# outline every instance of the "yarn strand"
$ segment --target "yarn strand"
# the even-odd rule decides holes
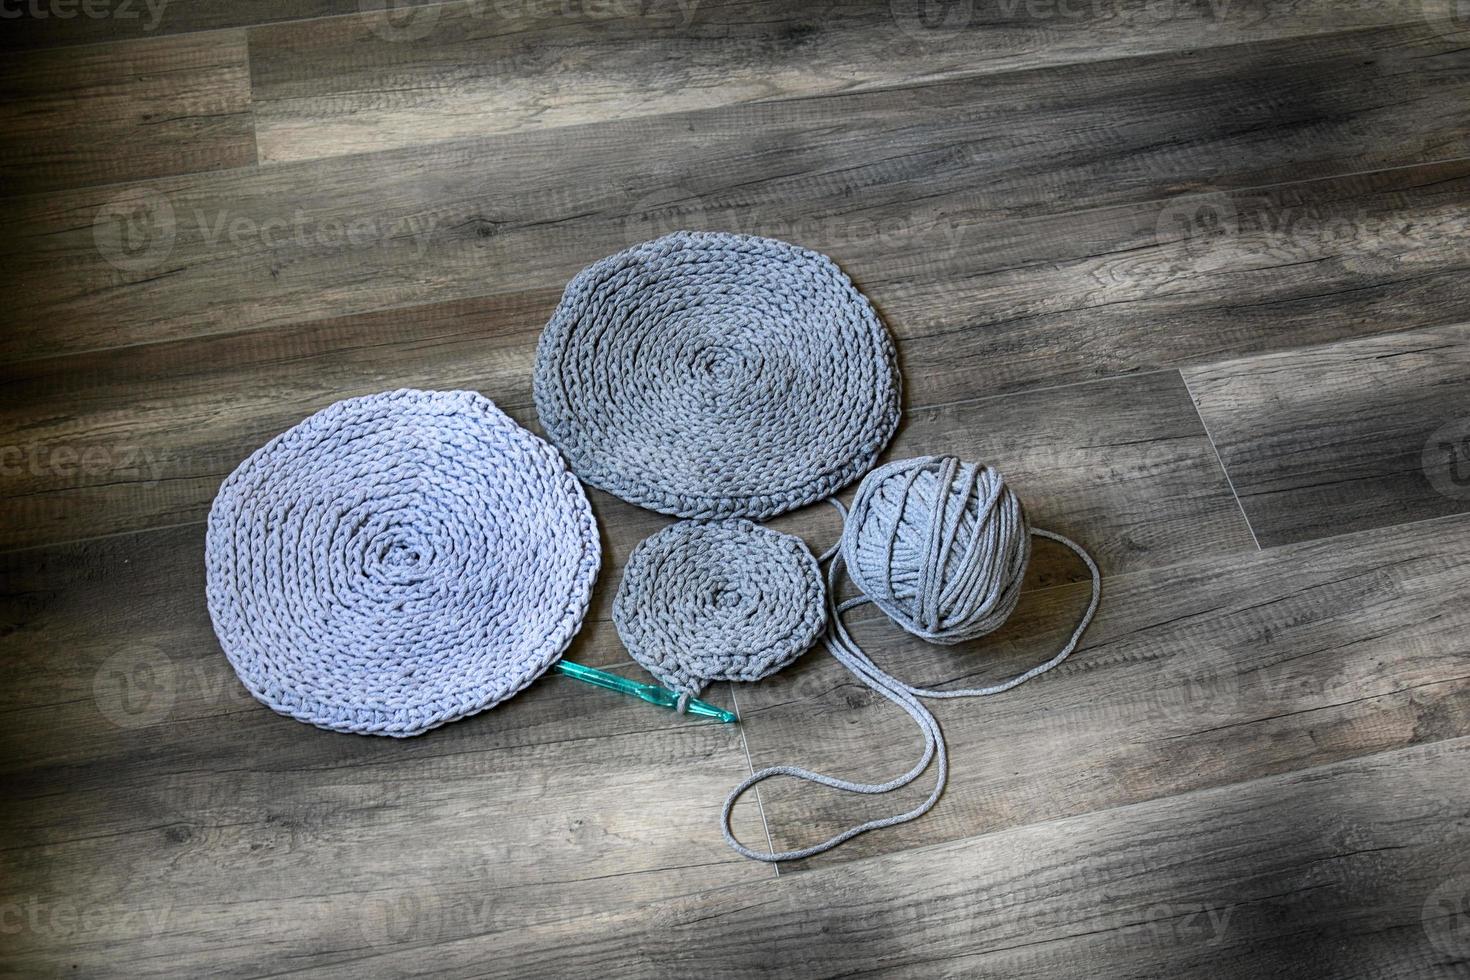
[[[1074,651],[1095,614],[1100,601],[1101,583],[1099,568],[1089,554],[1078,544],[1065,536],[1039,528],[1030,528],[1031,535],[1055,541],[1070,549],[1085,563],[1091,575],[1092,589],[1089,605],[1064,647],[1051,659],[1005,681],[996,684],[978,688],[942,690],[922,688],[898,681],[905,691],[922,698],[936,699],[987,696],[1005,692],[1059,665]]]
[[[921,700],[987,696],[1005,692],[1058,666],[1074,652],[1095,614],[1101,599],[1101,574],[1095,562],[1082,546],[1059,533],[1027,526],[1021,507],[995,471],[949,459],[923,459],[887,464],[861,485],[851,513],[835,498],[828,499],[843,518],[843,536],[818,559],[827,565],[827,628],[822,638],[827,651],[862,683],[905,710],[919,727],[925,741],[921,759],[906,773],[884,783],[860,783],[785,764],[754,772],[731,791],[721,811],[722,832],[730,847],[747,858],[771,863],[802,859],[825,852],[865,832],[902,824],[924,815],[937,803],[948,782],[947,748],[938,721]],[[850,634],[842,615],[869,601],[919,637],[949,643],[996,629],[1015,607],[1033,536],[1054,541],[1073,551],[1088,568],[1091,579],[1091,601],[1063,648],[1048,660],[997,684],[968,689],[938,690],[910,685],[878,667]],[[730,827],[734,808],[743,793],[768,778],[787,776],[851,793],[880,794],[897,790],[917,780],[937,757],[938,771],[934,788],[922,804],[901,814],[865,821],[813,846],[777,852],[758,852],[740,843]],[[935,489],[921,532],[925,544],[912,598],[914,616],[909,618],[893,604],[866,593],[838,602],[837,587],[843,569],[862,587],[847,561],[861,550],[856,545],[875,498],[885,501],[893,520],[880,539],[887,558],[881,574],[887,597],[897,597],[894,556],[903,549],[902,532],[921,477],[936,470]],[[899,489],[895,497],[881,498],[886,478],[893,478]],[[973,492],[981,491],[967,535],[964,530]],[[945,572],[953,561],[962,572],[946,583]]]
[[[829,652],[864,684],[905,710],[922,730],[925,746],[921,758],[908,772],[885,783],[859,783],[789,765],[772,767],[753,773],[731,791],[722,809],[721,820],[723,835],[733,850],[750,859],[771,863],[797,860],[825,852],[863,833],[908,822],[925,814],[937,803],[947,781],[948,765],[947,751],[938,722],[924,705],[872,662],[850,636],[840,618],[844,611],[869,600],[856,598],[837,605],[833,598],[842,560],[838,555],[828,569],[828,596],[829,626],[823,642]],[[908,785],[920,777],[938,757],[938,779],[928,798],[918,806],[902,814],[870,820],[850,828],[818,844],[803,848],[778,852],[761,852],[746,847],[734,835],[731,823],[734,807],[746,791],[765,780],[783,775],[852,793],[872,795],[887,793]],[[829,551],[823,557],[824,562],[834,551]]]

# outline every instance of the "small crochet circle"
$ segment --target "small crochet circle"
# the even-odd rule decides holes
[[[630,655],[666,686],[689,696],[697,695],[711,680],[754,681],[775,673],[813,646],[826,624],[825,591],[818,563],[802,540],[737,518],[713,523],[678,522],[642,541],[630,556],[613,607],[613,621]]]
[[[571,281],[539,342],[534,381],[536,408],[548,438],[564,451],[572,468],[584,481],[645,508],[685,518],[768,517],[820,500],[863,474],[890,439],[900,416],[899,378],[892,341],[868,301],[828,257],[784,242],[724,233],[679,232],[617,253],[586,268]]]
[[[206,548],[208,605],[221,646],[242,681],[255,697],[282,714],[334,731],[407,737],[491,707],[524,688],[559,658],[583,620],[600,562],[600,537],[586,495],[553,449],[477,393],[401,390],[337,402],[273,439],[243,462],[224,482],[210,510]]]

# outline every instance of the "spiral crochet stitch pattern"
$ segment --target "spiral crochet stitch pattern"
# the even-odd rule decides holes
[[[613,609],[614,624],[630,655],[666,686],[686,696],[697,695],[711,680],[754,681],[776,672],[813,646],[826,624],[825,592],[819,565],[802,540],[737,518],[713,523],[678,522],[642,541],[629,558]]]
[[[770,517],[821,499],[865,473],[894,433],[900,413],[899,377],[892,342],[869,302],[828,257],[784,242],[724,233],[678,232],[610,256],[586,268],[570,282],[539,343],[533,385],[541,424],[581,479],[642,507],[685,518]]]
[[[210,510],[206,547],[208,605],[221,646],[242,681],[255,697],[282,714],[334,731],[407,737],[494,706],[527,686],[560,656],[583,620],[600,563],[599,533],[585,494],[556,451],[475,392],[398,391],[337,402],[273,439],[243,462],[224,482]]]

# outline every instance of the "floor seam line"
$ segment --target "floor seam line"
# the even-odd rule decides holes
[[[735,688],[735,682],[731,681],[729,685],[732,705],[735,709],[741,742],[751,776],[755,773],[752,756],[744,729]],[[767,840],[769,853],[775,853],[774,843],[760,794],[759,785],[752,787]],[[781,877],[779,862],[770,862],[777,878]],[[733,835],[733,825],[731,831]]]
[[[1258,551],[1264,550],[1236,489],[1234,483],[1197,400],[1193,393],[1183,369],[1178,370],[1181,381],[1185,386],[1188,397],[1215,456],[1238,508]]]

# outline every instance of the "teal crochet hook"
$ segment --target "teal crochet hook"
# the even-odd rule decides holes
[[[668,689],[627,679],[618,675],[560,659],[554,666],[559,673],[589,684],[633,696],[652,704],[671,709],[677,708],[680,695]],[[735,723],[739,719],[734,713],[707,703],[690,698],[685,709],[690,714],[713,718],[725,723]]]

